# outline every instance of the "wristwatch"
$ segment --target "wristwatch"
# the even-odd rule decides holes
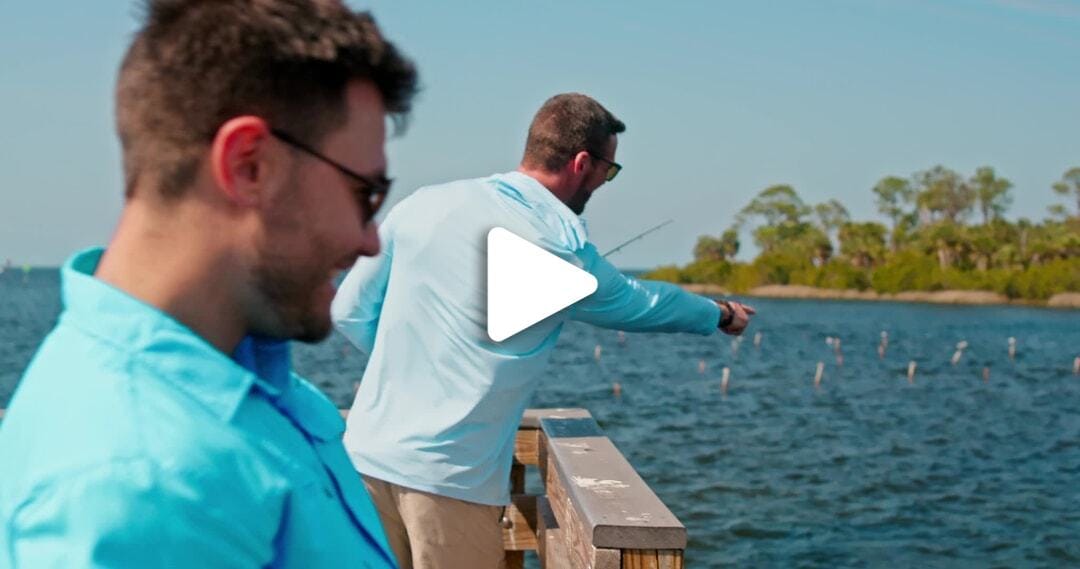
[[[726,315],[722,313],[718,326],[719,329],[723,329],[729,326],[733,323],[735,315],[734,310],[729,301],[725,300],[719,300],[718,303],[724,306],[727,310]]]

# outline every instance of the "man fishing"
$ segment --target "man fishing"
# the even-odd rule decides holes
[[[0,430],[0,567],[249,568],[395,567],[395,562],[375,509],[340,443],[344,425],[336,408],[315,387],[291,373],[288,340],[319,341],[331,332],[330,309],[335,274],[380,249],[374,216],[388,189],[385,151],[386,117],[407,114],[416,88],[416,69],[382,35],[369,13],[354,13],[338,0],[155,0],[146,3],[144,25],[138,30],[120,68],[116,91],[116,120],[123,153],[126,201],[108,249],[94,248],[74,255],[61,270],[63,311],[22,378]]]
[[[523,160],[516,171],[419,189],[395,207],[380,228],[383,250],[377,257],[359,260],[343,282],[331,308],[335,325],[352,343],[371,355],[348,419],[344,443],[379,510],[391,544],[403,568],[500,567],[504,558],[499,521],[509,497],[509,478],[516,427],[566,319],[630,331],[742,334],[754,310],[736,302],[716,301],[688,293],[671,284],[636,280],[619,273],[589,242],[580,216],[593,193],[622,170],[616,159],[617,136],[625,125],[596,101],[582,94],[562,94],[549,99],[536,114],[529,130]],[[593,295],[501,342],[494,342],[485,334],[485,239],[490,228],[501,226],[597,277],[598,287]]]

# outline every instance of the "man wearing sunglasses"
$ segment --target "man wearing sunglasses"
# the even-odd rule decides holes
[[[742,333],[753,310],[734,302],[721,304],[665,283],[641,281],[620,274],[589,242],[580,215],[594,192],[617,176],[622,168],[615,160],[618,136],[625,125],[595,100],[582,94],[561,94],[546,101],[531,123],[523,160],[516,171],[420,189],[392,209],[379,230],[384,247],[379,257],[360,259],[342,284],[331,308],[337,328],[370,357],[348,420],[344,443],[378,508],[392,546],[403,568],[499,568],[504,558],[499,520],[509,499],[509,480],[516,427],[567,318],[621,330],[700,333]],[[597,276],[598,288],[592,296],[498,344],[486,336],[485,255],[487,232],[498,225]]]
[[[386,117],[406,115],[416,88],[415,66],[386,41],[368,13],[354,13],[337,0],[160,0],[146,3],[146,22],[136,34],[118,74],[115,116],[123,154],[126,202],[108,249],[93,249],[74,255],[61,271],[64,311],[22,378],[0,430],[0,567],[237,567],[395,567],[395,562],[374,506],[341,444],[344,425],[336,408],[310,384],[291,373],[288,340],[319,341],[331,331],[330,308],[337,273],[380,248],[374,216],[388,189],[384,148]]]

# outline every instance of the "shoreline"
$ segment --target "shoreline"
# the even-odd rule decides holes
[[[1080,293],[1070,292],[1057,294],[1045,301],[1010,299],[1003,295],[989,291],[964,290],[920,291],[909,291],[897,293],[880,293],[870,290],[862,291],[851,289],[830,289],[799,285],[766,285],[751,289],[739,296],[763,298],[790,299],[847,300],[926,303],[933,304],[994,306],[999,305],[1028,306],[1064,309],[1080,309]],[[731,291],[719,285],[705,284],[681,284],[682,289],[698,294],[722,296],[731,295]]]

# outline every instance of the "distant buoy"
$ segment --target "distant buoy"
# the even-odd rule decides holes
[[[880,342],[877,351],[880,359],[884,359],[885,355],[888,345],[888,335],[887,331],[882,330],[880,334]]]
[[[762,333],[760,332],[756,332],[754,338],[753,343],[755,348],[760,348],[762,341]]]
[[[700,374],[704,374],[706,370],[706,361],[703,359],[699,361],[698,369],[699,373]]]
[[[816,368],[814,380],[814,384],[815,388],[820,387],[824,369],[824,362],[818,362]]]
[[[742,336],[736,336],[731,343],[731,348],[733,356],[737,356],[738,351],[742,341]]]
[[[982,372],[984,383],[985,383],[989,382],[990,376],[990,368],[988,367],[984,367],[983,370],[983,374]]]
[[[917,365],[915,361],[911,360],[908,365],[907,376],[909,383],[913,384]]]
[[[834,339],[831,335],[826,338],[826,342],[827,346],[832,347],[834,344]]]
[[[954,354],[951,359],[951,364],[955,366],[961,358],[964,351],[968,345],[968,341],[960,341],[956,346],[956,350]]]
[[[1008,355],[1010,360],[1014,360],[1016,352],[1016,341],[1015,337],[1008,337]]]
[[[620,383],[618,382],[613,382],[612,387],[613,396],[617,398],[621,396],[621,394],[622,388]]]
[[[726,395],[728,390],[730,374],[730,369],[727,367],[722,368],[721,390],[722,394]]]
[[[602,349],[601,345],[597,344],[594,350],[594,358],[596,361],[600,361],[602,353]]]

